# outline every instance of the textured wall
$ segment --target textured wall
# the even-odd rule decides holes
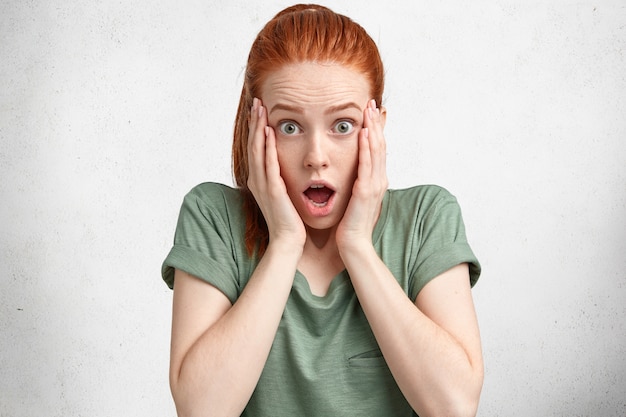
[[[159,279],[160,264],[169,249],[182,196],[196,183],[208,180],[230,183],[230,136],[248,48],[262,24],[288,3],[268,0],[263,6],[242,1],[6,1],[0,3],[0,416],[174,416],[167,381],[171,293]],[[485,271],[474,292],[484,341],[486,374],[480,416],[626,416],[626,4],[621,0],[573,1],[516,1],[380,2],[351,0],[325,3],[361,22],[379,43],[387,68],[389,174],[392,187],[438,182],[458,196],[463,209],[471,241]]]

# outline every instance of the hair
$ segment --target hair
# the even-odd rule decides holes
[[[384,87],[384,71],[382,61],[376,44],[361,26],[345,16],[336,13],[325,7],[313,4],[299,4],[280,11],[260,32],[252,45],[248,58],[244,81],[234,128],[234,137],[232,151],[232,165],[234,180],[243,197],[243,210],[246,218],[245,243],[250,257],[257,249],[259,257],[263,254],[269,242],[269,234],[265,220],[247,184],[249,174],[248,155],[247,151],[250,114],[253,98],[261,96],[261,87],[269,74],[286,65],[305,62],[336,63],[353,69],[364,75],[369,82],[371,97],[381,106]]]

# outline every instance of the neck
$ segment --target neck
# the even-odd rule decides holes
[[[307,239],[304,247],[304,251],[299,263],[298,267],[307,279],[311,287],[315,294],[320,295],[325,294],[332,279],[345,268],[337,247],[335,237],[335,232],[336,228],[321,230],[307,228]]]
[[[335,235],[335,228],[327,229],[313,229],[307,226],[307,234],[306,245],[311,245],[318,250],[326,251],[332,247],[336,250]]]

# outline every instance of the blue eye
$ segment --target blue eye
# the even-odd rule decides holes
[[[287,135],[293,135],[297,134],[301,132],[301,130],[298,125],[293,122],[287,121],[279,124],[279,129],[282,134]]]
[[[351,133],[354,128],[353,122],[347,120],[344,120],[337,122],[334,128],[335,131],[340,134],[347,134]]]

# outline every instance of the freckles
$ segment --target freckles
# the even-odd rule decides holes
[[[277,160],[279,171],[282,176],[285,172],[285,170],[288,170],[288,164],[287,162],[289,159],[282,156],[280,152],[277,152]]]
[[[277,142],[276,150],[277,156],[279,163],[283,163],[288,164],[290,160],[294,160],[294,154],[293,149],[290,149],[290,147],[285,145],[284,142]]]
[[[297,156],[289,146],[285,146],[285,144],[278,141],[276,146],[277,160],[279,167],[280,172],[286,181],[287,179],[284,177],[289,177],[291,173],[293,173],[298,160]]]
[[[355,171],[359,161],[359,157],[358,142],[355,141],[354,143],[347,146],[340,150],[335,153],[335,165],[344,167]]]

